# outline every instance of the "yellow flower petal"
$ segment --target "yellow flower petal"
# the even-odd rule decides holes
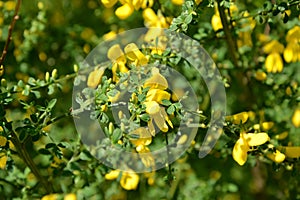
[[[120,95],[120,91],[116,91],[118,92],[113,96],[109,96],[108,94],[108,100],[113,103],[117,102],[118,98],[119,100]]]
[[[93,71],[89,74],[87,82],[87,86],[91,88],[96,88],[100,83],[105,70],[105,68],[103,67],[99,67],[101,68],[98,68]]]
[[[120,182],[121,186],[126,190],[135,190],[137,188],[139,181],[139,177],[136,173],[132,172],[123,172]]]
[[[144,127],[141,127],[131,132],[130,134],[133,134],[139,137],[136,139],[130,139],[131,143],[135,145],[136,147],[139,146],[144,146],[149,145],[152,141],[152,137],[150,132]]]
[[[118,8],[117,9],[115,12],[116,16],[120,19],[123,20],[127,18],[133,13],[134,9],[135,8],[131,5],[127,3],[122,6]]]
[[[298,128],[300,127],[300,108],[299,108],[295,110],[293,115],[292,118],[292,122],[295,127]]]
[[[245,138],[240,137],[237,141],[233,149],[232,155],[234,160],[240,165],[244,165],[247,160],[247,153],[249,149],[249,147],[247,143],[244,139]]]
[[[245,140],[248,144],[250,146],[258,146],[263,144],[270,140],[269,136],[267,135],[269,134],[263,133],[246,133],[248,134],[243,134],[243,136]]]
[[[146,112],[151,115],[158,113],[160,111],[160,107],[158,103],[154,101],[150,101],[148,102],[144,102],[144,103],[146,106]]]
[[[150,89],[147,93],[146,97],[146,101],[155,101],[161,104],[162,104],[162,100],[170,100],[171,94],[163,90],[157,89]]]
[[[286,41],[289,42],[293,42],[298,39],[300,38],[300,26],[296,26],[294,27],[290,30],[288,32],[286,36]]]
[[[264,122],[261,124],[262,128],[263,131],[267,131],[271,129],[274,125],[274,122]]]
[[[143,17],[146,22],[155,21],[159,21],[159,20],[155,12],[150,8],[146,8],[143,12]]]
[[[266,44],[263,48],[264,52],[268,54],[276,52],[277,53],[282,53],[284,49],[284,46],[276,40],[272,40],[272,41]]]
[[[7,142],[7,138],[3,136],[0,136],[0,146],[5,146]]]
[[[256,79],[260,81],[262,81],[266,80],[267,76],[267,74],[265,72],[261,71],[256,71],[255,76]]]
[[[283,146],[284,147],[279,147],[277,148],[287,156],[285,157],[294,158],[299,158],[300,156],[300,147],[298,146],[291,147],[287,147]]]
[[[291,45],[289,45],[285,48],[284,53],[283,55],[286,62],[289,63],[293,60],[294,54],[293,56],[293,51]]]
[[[154,119],[154,121],[155,123],[162,132],[166,132],[168,131],[168,127],[165,121],[165,118],[163,114],[162,109],[165,109],[163,108],[159,108],[161,109],[160,112],[156,113],[150,116]]]
[[[57,200],[58,199],[58,195],[56,194],[49,194],[44,196],[40,199],[43,200]]]
[[[107,56],[110,60],[115,61],[122,62],[126,63],[126,59],[124,54],[120,46],[121,45],[116,44],[109,48],[108,53],[107,51]]]
[[[271,73],[281,72],[283,69],[283,62],[281,57],[280,54],[279,54],[275,52],[276,53],[272,53],[268,55],[265,61],[265,64],[267,72],[273,72]]]
[[[248,113],[249,112],[240,112],[242,113],[238,113],[231,116],[227,117],[227,119],[231,119],[232,121],[232,123],[237,124],[243,123],[242,124],[246,123],[246,120],[247,122],[249,116]]]
[[[138,61],[138,65],[144,65],[148,63],[148,59],[147,58],[139,49],[136,44],[132,43],[131,43],[127,45],[126,45],[124,49],[127,58],[132,61]]]
[[[276,150],[276,152],[271,153],[267,154],[267,157],[273,161],[277,163],[280,163],[284,161],[286,156],[278,150]]]
[[[72,193],[69,193],[71,194],[66,194],[68,195],[64,196],[64,200],[76,200],[77,199],[76,194]]]
[[[215,14],[212,16],[211,23],[214,31],[218,31],[219,29],[223,29],[223,26],[219,15]]]
[[[176,5],[182,5],[184,2],[184,0],[172,0],[172,3]]]
[[[117,3],[118,0],[101,0],[102,4],[107,8],[109,8],[113,6]]]
[[[288,131],[285,131],[277,135],[275,135],[275,139],[280,140],[281,140],[285,139],[288,135]]]
[[[168,88],[168,83],[165,77],[160,74],[158,69],[156,68],[152,68],[152,76],[146,80],[143,86],[145,87],[149,87],[153,89],[159,89],[164,90]]]
[[[108,180],[112,180],[117,179],[120,173],[120,170],[112,170],[107,174],[105,175],[105,179]]]

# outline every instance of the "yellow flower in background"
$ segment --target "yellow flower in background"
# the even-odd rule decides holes
[[[1,152],[0,155],[0,169],[5,169],[7,161],[7,155],[3,152]]]
[[[292,158],[300,158],[300,147],[298,146],[281,146],[283,147],[279,147],[277,148],[287,156],[285,157]]]
[[[287,45],[284,51],[284,58],[287,63],[294,62],[300,61],[300,26],[296,26],[289,30],[286,36]]]
[[[120,185],[126,190],[135,190],[137,188],[139,181],[139,177],[136,173],[132,172],[122,172],[120,181]],[[120,170],[112,170],[107,174],[105,175],[105,179],[108,180],[112,180],[117,179],[121,172]]]
[[[58,194],[49,194],[44,196],[40,199],[43,200],[57,200],[58,198]]]
[[[101,0],[101,2],[106,8],[110,8],[115,5],[118,1],[119,0]]]
[[[215,13],[212,17],[211,20],[211,24],[214,31],[218,31],[219,29],[223,29],[223,27],[222,23],[218,9],[218,7],[219,6],[215,5]],[[230,15],[233,16],[237,14],[238,10],[237,6],[235,4],[231,4],[229,9],[230,11]],[[226,9],[226,13],[228,14],[227,11]]]
[[[246,123],[247,119],[248,121],[249,116],[248,112],[240,112],[242,113],[238,113],[230,116],[226,116],[226,120],[230,121],[234,124],[238,124],[242,123],[242,124]]]
[[[169,22],[168,24],[167,20],[162,14],[160,10],[158,10],[157,14],[150,8],[146,8],[143,12],[143,17],[145,22],[145,26],[148,27],[164,28],[168,28],[169,26]]]
[[[260,81],[262,81],[266,80],[267,76],[267,74],[265,72],[261,71],[256,71],[255,74],[255,78]]]
[[[278,150],[274,151],[276,152],[268,153],[267,156],[268,158],[277,163],[280,163],[284,161],[286,157],[285,155]]]
[[[97,68],[89,74],[87,82],[87,86],[91,88],[96,88],[100,83],[105,70],[105,68],[103,67],[99,67],[101,68]]]
[[[292,117],[292,122],[295,127],[298,128],[300,127],[300,108],[297,108],[294,112],[293,116]]]
[[[271,73],[281,72],[283,69],[283,61],[280,54],[283,53],[284,49],[284,46],[276,40],[272,40],[263,47],[264,52],[268,54],[269,54],[266,59],[265,61],[265,65],[267,72],[273,72]]]
[[[184,0],[172,0],[172,3],[176,5],[182,5],[184,2]]]
[[[123,20],[127,18],[133,13],[134,9],[133,5],[128,3],[125,3],[125,4],[118,8],[117,9],[115,12],[116,16],[120,19]]]
[[[68,194],[64,196],[64,200],[76,200],[77,199],[76,194],[72,193]]]
[[[244,165],[247,160],[248,151],[250,151],[250,147],[262,145],[263,144],[270,140],[268,134],[264,133],[242,133],[244,132],[240,133],[240,137],[237,141],[233,149],[232,154],[234,160],[240,165]]]
[[[4,8],[9,11],[10,11],[15,9],[16,3],[15,1],[7,1],[6,3],[5,1]]]
[[[256,24],[255,20],[252,18],[246,18],[241,21],[241,29],[239,33],[238,34],[239,36],[237,42],[238,47],[246,46],[251,47],[252,47],[252,39],[251,35],[254,28],[255,28]],[[243,13],[243,17],[248,17],[250,15],[248,11],[246,11]]]
[[[3,136],[0,136],[0,146],[5,146],[7,142],[7,138]]]

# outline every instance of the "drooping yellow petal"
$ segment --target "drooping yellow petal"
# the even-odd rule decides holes
[[[120,173],[120,170],[112,170],[107,174],[105,175],[105,179],[108,180],[112,180],[117,179]]]
[[[214,31],[218,31],[219,29],[223,29],[223,27],[220,16],[216,14],[215,14],[212,16],[211,23]]]
[[[168,127],[166,123],[165,119],[162,113],[163,112],[158,112],[160,113],[156,113],[150,116],[154,119],[154,121],[155,123],[162,132],[166,132],[168,131]]]
[[[294,55],[293,54],[293,50],[291,46],[291,45],[288,44],[284,51],[284,54],[283,55],[286,62],[289,63],[293,60]]]
[[[64,200],[76,200],[77,199],[76,194],[72,193],[70,193],[64,196]]]
[[[280,163],[284,161],[286,156],[278,150],[276,150],[276,152],[271,153],[267,154],[267,157],[273,161],[277,163]]]
[[[295,110],[293,115],[292,118],[292,122],[295,127],[298,128],[300,127],[300,108],[299,108]]]
[[[150,89],[147,93],[146,97],[146,101],[155,101],[161,104],[162,104],[162,100],[170,100],[171,94],[163,90],[157,89]]]
[[[5,153],[1,153],[0,156],[0,169],[5,169],[7,161],[7,157]]]
[[[139,177],[136,173],[132,172],[123,172],[120,182],[121,186],[126,190],[135,190],[137,188],[139,181]]]
[[[143,12],[143,17],[146,23],[152,21],[159,21],[159,20],[155,12],[150,8],[146,8]]]
[[[281,72],[283,69],[283,62],[281,57],[280,54],[275,52],[276,53],[272,53],[268,55],[265,61],[265,65],[267,72],[273,72],[271,73]]]
[[[299,158],[300,156],[300,147],[298,146],[291,147],[281,146],[283,147],[279,147],[277,148],[287,156],[285,157],[294,158]]]
[[[233,149],[232,155],[234,160],[240,165],[244,165],[247,160],[247,153],[249,149],[249,147],[247,143],[244,139],[243,137],[240,137],[237,141]]]
[[[116,16],[120,19],[123,20],[127,18],[133,13],[134,9],[135,8],[131,5],[127,3],[118,8],[117,9],[115,12]]]
[[[250,146],[258,146],[263,144],[270,140],[270,139],[267,133],[245,133],[247,134],[243,134],[243,136],[245,140],[248,144]]]
[[[296,26],[294,27],[290,30],[288,32],[286,36],[286,41],[288,42],[292,42],[300,38],[300,26]]]
[[[40,199],[43,200],[57,200],[58,198],[58,194],[49,194],[44,196]]]
[[[118,0],[101,0],[102,4],[107,8],[109,8],[113,6],[117,3]]]
[[[96,88],[100,83],[105,70],[105,67],[99,67],[101,68],[97,68],[89,74],[87,82],[87,86],[91,88]]]
[[[132,61],[136,61],[137,63],[137,65],[146,65],[148,63],[148,59],[147,58],[139,49],[136,44],[132,43],[131,43],[127,45],[126,45],[124,49],[127,58]]]

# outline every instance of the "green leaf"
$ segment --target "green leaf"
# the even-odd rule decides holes
[[[53,99],[48,103],[47,110],[49,110],[49,111],[53,109],[57,101],[57,99]]]
[[[172,104],[170,100],[164,99],[162,101],[162,105],[166,106],[170,106]]]
[[[52,153],[47,149],[41,148],[43,149],[39,149],[38,152],[41,154],[45,155],[49,155]]]
[[[112,137],[113,138],[111,138],[113,143],[117,143],[120,138],[121,140],[122,134],[122,133],[121,129],[117,128],[113,131]]]
[[[173,114],[175,111],[175,106],[174,105],[170,105],[172,106],[168,107],[167,112],[169,114]]]
[[[151,119],[150,118],[149,114],[143,114],[139,117],[144,121],[147,122]]]

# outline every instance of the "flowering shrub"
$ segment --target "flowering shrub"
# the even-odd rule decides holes
[[[170,0],[112,0],[36,1],[6,0],[0,2],[0,47],[2,51],[0,59],[1,92],[0,99],[0,196],[5,199],[155,199],[254,199],[299,199],[300,117],[300,1],[255,1],[251,2],[222,0]],[[129,30],[138,30],[139,35],[134,34]],[[216,105],[213,98],[217,98],[220,104]],[[222,96],[223,87],[227,98]],[[202,47],[207,53],[200,51]]]

